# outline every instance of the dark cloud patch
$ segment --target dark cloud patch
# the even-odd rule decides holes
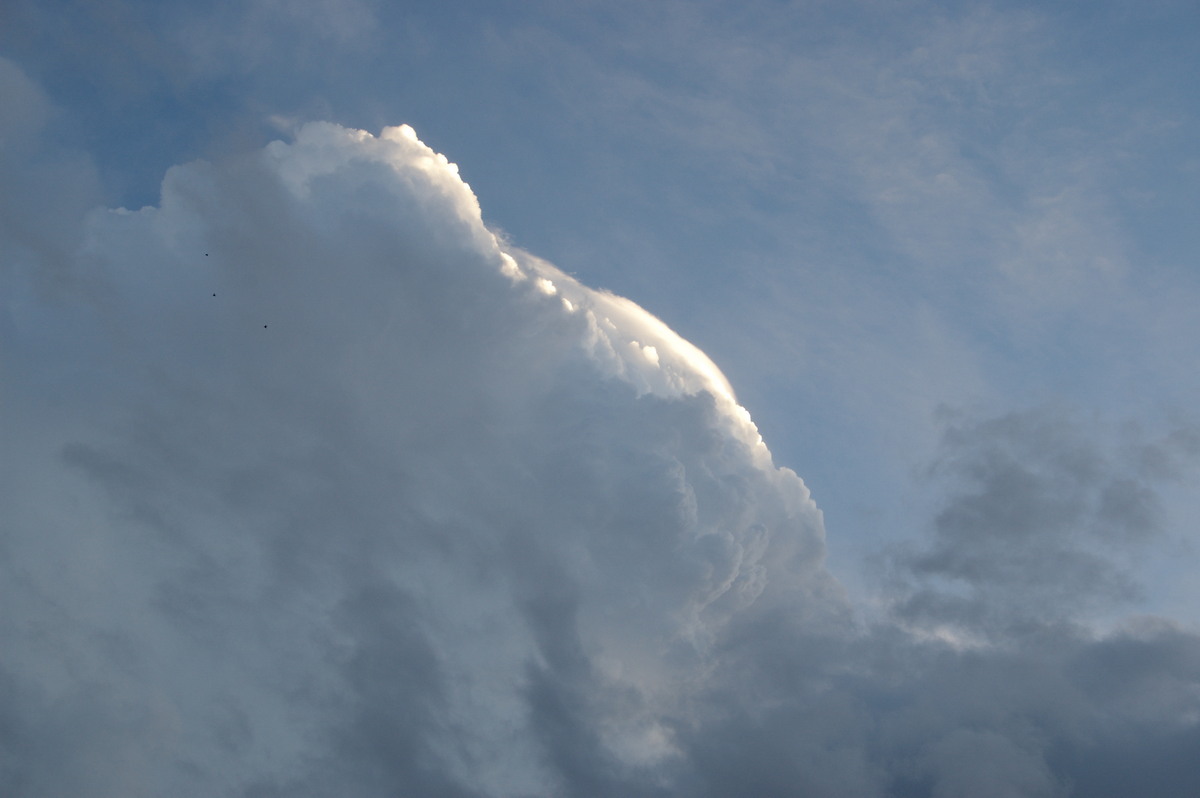
[[[940,455],[929,474],[946,490],[946,500],[934,519],[933,536],[926,545],[911,546],[896,554],[893,565],[910,585],[898,608],[903,616],[997,631],[1007,626],[1048,623],[1127,602],[1140,596],[1135,565],[1148,546],[1163,533],[1162,487],[1186,471],[1192,431],[1181,427],[1154,441],[1134,428],[1115,431],[1100,423],[1091,429],[1065,409],[1043,407],[982,420],[949,417]]]
[[[1121,632],[1076,650],[1067,663],[1093,715],[1084,732],[1072,738],[1057,740],[1049,759],[1056,768],[1070,775],[1074,795],[1107,796],[1138,794],[1184,796],[1200,781],[1200,772],[1192,754],[1200,737],[1200,703],[1195,692],[1200,675],[1200,637],[1160,618],[1131,620]]]

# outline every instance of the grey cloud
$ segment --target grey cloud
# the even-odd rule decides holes
[[[1181,427],[1156,440],[1130,429],[1124,436],[1101,424],[1090,429],[1065,409],[1043,407],[981,420],[960,417],[948,421],[940,455],[930,474],[948,490],[928,544],[908,544],[897,551],[892,565],[910,585],[900,609],[907,616],[956,620],[978,628],[1024,622],[1050,622],[1132,599],[1140,593],[1133,564],[1163,532],[1161,488],[1186,471],[1188,431]]]
[[[1163,761],[1171,790],[1198,782],[1181,753],[1196,736],[1197,636],[1163,621],[1146,620],[1100,635],[1075,610],[1112,595],[1128,575],[1114,560],[1156,537],[1156,484],[1183,476],[1196,445],[1184,428],[1159,439],[1133,434],[1121,450],[1046,410],[951,425],[939,471],[952,488],[929,545],[893,559],[899,614],[865,623],[825,567],[823,519],[798,476],[778,466],[713,364],[636,305],[590,288],[492,235],[457,170],[401,128],[370,134],[318,123],[258,153],[170,170],[157,208],[92,213],[71,264],[71,292],[9,297],[4,462],[0,476],[0,782],[13,796],[286,795],[795,795],[830,796],[1057,795],[1104,783],[1105,762],[1121,761],[1131,790],[1156,783],[1140,766]],[[929,621],[947,618],[973,634],[939,638]],[[1138,731],[1154,728],[1154,753]]]
[[[683,701],[688,681],[702,680],[718,636],[753,605],[803,593],[835,605],[841,600],[824,569],[821,519],[797,476],[778,468],[709,361],[632,303],[588,290],[551,266],[501,244],[482,224],[474,198],[449,164],[399,128],[378,138],[328,125],[312,125],[297,140],[227,164],[179,166],[167,175],[159,208],[93,213],[77,258],[72,337],[60,344],[53,364],[25,357],[10,395],[25,427],[11,450],[36,467],[7,488],[6,561],[5,605],[30,607],[6,633],[4,667],[56,699],[72,683],[92,684],[135,713],[158,706],[171,720],[167,733],[143,740],[103,706],[77,718],[81,737],[123,739],[134,757],[116,768],[145,780],[130,793],[385,794],[625,794],[674,753],[661,713]],[[20,306],[12,347],[31,348],[69,300]],[[41,673],[51,650],[73,663],[58,684]],[[64,749],[60,776],[82,778],[88,763]],[[71,390],[38,407],[53,375]],[[49,509],[47,497],[64,493],[74,499]],[[100,781],[74,794],[107,795]],[[35,608],[32,594],[51,596],[52,607]],[[30,785],[47,776],[34,759]],[[164,763],[146,771],[138,757]],[[122,644],[98,649],[101,636]]]
[[[7,271],[22,269],[37,291],[61,290],[84,213],[100,199],[99,184],[94,166],[80,151],[42,146],[44,134],[58,121],[60,114],[39,86],[13,61],[0,56],[0,105],[6,110],[0,118],[0,182],[6,187],[0,198],[0,282]],[[24,284],[15,281],[10,286],[1,285],[9,294]]]

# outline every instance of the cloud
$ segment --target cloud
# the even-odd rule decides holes
[[[798,475],[774,464],[751,419],[710,359],[632,301],[592,289],[492,233],[456,167],[400,126],[377,135],[317,122],[259,151],[170,169],[157,207],[93,211],[76,236],[57,291],[39,294],[26,286],[51,261],[34,253],[3,295],[5,453],[0,479],[0,784],[7,795],[472,796],[749,794],[835,796],[1060,795],[1081,784],[1105,795],[1104,762],[1126,761],[1124,791],[1193,794],[1199,777],[1183,756],[1200,720],[1200,643],[1191,631],[1157,618],[1130,619],[1102,634],[1078,610],[1113,592],[1086,569],[1123,576],[1115,558],[1154,539],[1155,486],[1184,472],[1197,447],[1188,429],[1114,448],[1051,415],[1035,413],[951,424],[940,470],[955,484],[928,541],[894,560],[896,613],[865,621],[824,566],[824,520]],[[934,635],[918,603],[957,580],[974,608],[993,600],[1007,624],[1051,603],[1016,644],[984,623]],[[1164,787],[1143,771],[1148,728],[1171,778]]]
[[[934,536],[925,547],[899,546],[892,562],[908,579],[901,614],[926,622],[961,624],[972,630],[996,632],[1008,626],[1080,618],[1098,609],[1126,603],[1139,596],[1136,563],[1164,533],[1162,489],[1185,473],[1194,453],[1194,429],[1183,425],[1154,440],[1133,426],[1120,431],[1089,428],[1062,408],[1043,407],[981,420],[948,414],[941,455],[930,471],[950,488],[934,520]]]
[[[552,266],[504,244],[482,225],[478,204],[456,169],[403,126],[375,135],[314,123],[284,143],[224,164],[192,163],[167,173],[159,207],[95,212],[89,217],[68,288],[51,302],[10,297],[6,405],[21,429],[9,450],[22,467],[6,473],[5,603],[16,611],[5,631],[3,671],[17,689],[73,716],[71,694],[84,694],[74,735],[58,740],[60,774],[19,753],[37,731],[16,720],[4,766],[30,795],[47,779],[80,777],[74,795],[109,794],[103,780],[86,785],[87,741],[105,739],[118,749],[107,766],[143,780],[131,793],[208,794],[246,789],[306,793],[542,794],[556,785],[615,784],[676,754],[660,711],[683,699],[687,679],[701,679],[722,629],[753,605],[807,592],[836,607],[838,590],[823,570],[822,520],[799,477],[776,466],[712,361],[632,302],[585,288]]]
[[[31,267],[36,261],[44,266],[35,276],[40,288],[55,281],[64,268],[77,239],[81,216],[99,199],[98,182],[92,163],[80,152],[42,147],[42,139],[59,112],[37,84],[16,63],[0,56],[0,104],[6,109],[0,124],[0,180],[7,188],[0,196],[0,250],[6,254],[0,264],[0,281],[6,270]]]

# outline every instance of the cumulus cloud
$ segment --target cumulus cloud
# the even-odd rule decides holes
[[[502,243],[482,223],[478,203],[453,166],[403,126],[375,135],[314,123],[283,143],[224,165],[193,163],[167,173],[159,207],[95,212],[87,223],[69,287],[50,304],[10,296],[6,403],[12,420],[4,545],[6,606],[25,608],[9,618],[4,669],[16,695],[59,708],[74,721],[40,732],[15,721],[5,760],[10,781],[37,795],[72,777],[74,794],[211,794],[251,787],[261,793],[539,794],[589,783],[617,784],[632,769],[655,768],[678,754],[662,718],[705,673],[723,628],[753,604],[809,592],[836,606],[837,590],[824,571],[821,518],[798,476],[775,466],[723,376],[705,356],[631,301],[586,289],[554,267]],[[37,733],[57,733],[60,769],[18,753]],[[94,755],[115,772],[113,786],[82,776]],[[114,752],[90,754],[99,739]]]
[[[895,561],[906,577],[895,615],[867,625],[824,567],[824,521],[799,476],[775,463],[727,381],[707,357],[630,300],[593,290],[492,233],[456,167],[402,126],[371,133],[310,123],[292,141],[217,163],[195,162],[168,171],[158,206],[92,212],[55,293],[37,294],[16,271],[4,296],[4,457],[0,492],[0,785],[7,796],[359,796],[726,795],[911,796],[1068,794],[1077,783],[1105,795],[1104,761],[1142,762],[1150,738],[1179,787],[1199,783],[1185,752],[1200,719],[1200,645],[1192,632],[1158,619],[1136,619],[1108,634],[1050,624],[1021,641],[985,636],[968,644],[928,634],[911,609],[928,579],[958,580],[1003,597],[1053,582],[1042,561],[1049,555],[1072,580],[1049,599],[1082,594],[1087,545],[1136,546],[1153,524],[1153,481],[1175,472],[1196,447],[1184,432],[1139,450],[1140,472],[1125,471],[1052,423],[1023,416],[954,429],[945,462],[966,480],[936,521],[931,543]],[[1126,791],[1154,783],[1127,769]]]

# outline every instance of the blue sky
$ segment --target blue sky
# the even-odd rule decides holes
[[[1052,607],[1038,623],[1075,625],[1101,636],[1142,613],[1160,616],[1182,640],[1193,641],[1196,592],[1197,374],[1200,128],[1195,82],[1200,11],[1187,2],[1105,3],[466,2],[389,4],[355,0],[165,3],[12,1],[0,16],[3,254],[9,374],[34,374],[42,387],[69,384],[68,342],[108,327],[57,304],[93,252],[151,252],[84,216],[93,208],[158,206],[167,170],[198,161],[212,164],[220,203],[238,207],[237,164],[275,140],[290,141],[313,120],[373,133],[401,123],[460,167],[489,227],[512,252],[534,253],[563,298],[587,285],[633,299],[709,356],[726,375],[778,464],[798,473],[821,511],[830,569],[860,620],[967,647],[1031,624],[1031,603]],[[1047,784],[1096,753],[1075,740],[1012,783]],[[1000,743],[948,734],[912,761],[942,762],[950,751]],[[930,765],[936,795],[958,794],[950,767]],[[284,307],[310,308],[313,281],[297,284]],[[571,402],[608,420],[620,413],[566,391]],[[890,794],[922,794],[920,783],[895,776]],[[615,473],[643,460],[606,450]],[[649,323],[634,319],[626,333],[644,346]],[[715,792],[727,775],[688,771]],[[264,242],[280,223],[272,215],[260,223]],[[180,172],[183,188],[200,179],[194,165]],[[509,396],[503,379],[478,390]],[[328,200],[359,197],[341,183]],[[53,332],[27,333],[38,314]],[[133,266],[112,279],[140,284]],[[1003,794],[1055,794],[1034,786]],[[1099,778],[1080,765],[1076,784]]]

